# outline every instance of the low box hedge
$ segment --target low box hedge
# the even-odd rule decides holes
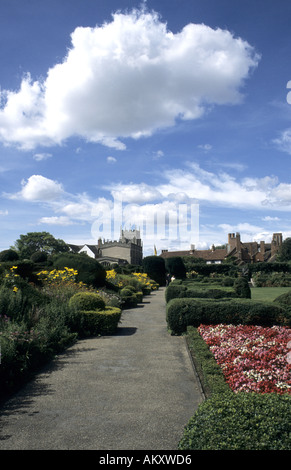
[[[249,299],[202,299],[182,298],[180,299],[172,299],[167,305],[166,316],[168,327],[171,331],[171,334],[179,335],[185,332],[188,326],[192,326],[197,327],[201,324],[218,324],[222,323],[229,324],[248,324],[266,326],[272,326],[276,324],[287,326],[291,326],[291,320],[290,313],[283,306],[270,302],[256,302]]]
[[[290,432],[291,410],[291,396],[287,395],[249,393],[241,392],[236,394],[232,392],[215,394],[201,404],[185,428],[184,433],[178,445],[178,450],[291,450]]]
[[[80,329],[79,333],[81,337],[99,335],[110,335],[115,333],[119,323],[121,316],[121,309],[116,307],[105,307],[105,309],[103,310],[79,311],[80,319]]]
[[[214,299],[238,297],[234,290],[228,290],[220,288],[211,287],[201,288],[196,288],[198,287],[193,288],[182,285],[171,284],[167,288],[165,294],[165,298],[167,303],[174,298],[214,298]]]

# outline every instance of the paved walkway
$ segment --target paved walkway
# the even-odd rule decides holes
[[[0,410],[0,450],[176,450],[186,424],[203,399],[188,353],[183,337],[172,337],[167,331],[165,312],[164,287],[144,298],[144,303],[135,309],[125,310],[116,335],[108,337],[97,337],[80,341],[60,355],[17,394],[4,404]]]

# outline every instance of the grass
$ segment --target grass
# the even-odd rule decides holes
[[[252,288],[251,289],[251,296],[252,300],[259,301],[272,301],[277,297],[291,290],[290,287],[254,287]]]

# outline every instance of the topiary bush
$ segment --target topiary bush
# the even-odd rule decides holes
[[[243,277],[238,277],[240,278],[235,279],[234,284],[234,290],[236,294],[237,297],[244,298],[251,298],[251,291],[247,278]]]
[[[13,261],[19,260],[19,256],[17,252],[16,251],[11,249],[7,249],[0,252],[0,262]]]
[[[236,394],[231,391],[219,394],[215,394],[201,404],[185,429],[184,434],[178,445],[178,449],[183,450],[291,450],[290,432],[291,412],[291,396],[286,395],[250,393],[240,392]]]
[[[119,323],[121,316],[121,309],[114,307],[105,307],[105,310],[96,310],[80,311],[80,327],[78,332],[81,337],[85,337],[99,335],[110,335],[115,333]]]
[[[128,308],[132,308],[136,307],[138,303],[140,298],[140,293],[139,296],[131,289],[129,288],[130,286],[124,287],[126,288],[121,289],[120,294],[123,303],[123,307],[127,309]]]
[[[166,272],[165,261],[163,258],[156,256],[148,256],[143,259],[143,267],[144,271],[149,277],[149,278],[153,280],[161,286],[165,286],[166,282]]]
[[[53,266],[57,269],[72,268],[78,271],[77,282],[82,282],[88,285],[95,287],[100,287],[105,285],[106,281],[106,272],[103,266],[96,260],[84,254],[66,253],[54,256],[53,261]]]
[[[186,277],[186,268],[185,266],[182,258],[174,256],[175,257],[167,258],[165,261],[165,266],[168,273],[172,276],[174,275],[176,279],[185,279]]]
[[[98,293],[88,292],[78,292],[71,297],[69,301],[69,306],[79,311],[105,310],[105,302],[102,297],[97,294]]]

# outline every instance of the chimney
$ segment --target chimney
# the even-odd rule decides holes
[[[262,241],[260,243],[260,252],[262,255],[263,257],[265,254],[265,243],[266,242]]]
[[[229,253],[231,251],[235,248],[235,235],[234,233],[230,233],[229,232],[228,237],[227,252]]]
[[[241,249],[241,245],[240,234],[238,233],[236,233],[236,243],[235,247],[236,245],[237,255],[240,260],[242,257]]]

